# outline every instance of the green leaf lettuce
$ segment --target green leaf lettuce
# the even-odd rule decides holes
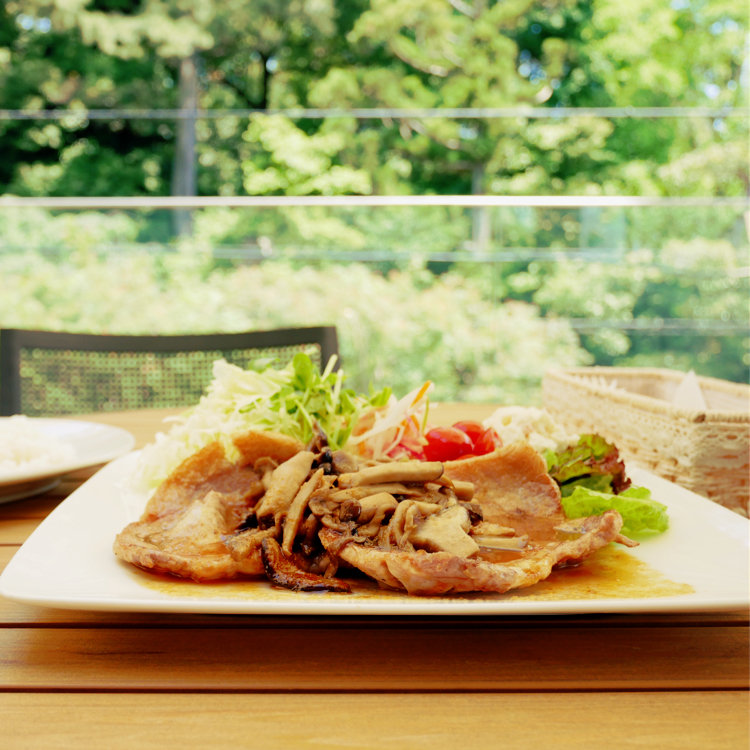
[[[598,491],[581,486],[576,486],[572,493],[562,499],[563,509],[568,517],[573,518],[600,514],[610,509],[617,510],[623,518],[624,524],[621,532],[628,536],[635,536],[665,532],[669,524],[666,506],[652,499],[650,490],[643,487],[632,487],[617,495]]]
[[[568,495],[579,485],[603,492],[619,493],[627,488],[630,483],[625,473],[625,467],[620,458],[618,448],[597,434],[583,434],[577,443],[559,452],[547,451],[545,457],[549,473],[560,486],[563,495]]]

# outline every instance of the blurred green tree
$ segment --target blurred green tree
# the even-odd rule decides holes
[[[724,107],[748,106],[745,0],[680,0],[655,4],[646,0],[428,0],[204,0],[7,0],[0,9],[0,109],[28,112],[27,118],[0,117],[0,190],[21,195],[297,194],[550,194],[686,196],[745,196],[749,193],[747,119],[721,112]],[[327,252],[346,250],[455,254],[490,255],[493,271],[444,259],[425,266],[435,277],[417,277],[420,289],[441,281],[440,274],[462,272],[490,299],[519,299],[534,304],[545,314],[611,320],[704,318],[740,328],[746,325],[748,242],[740,211],[715,206],[708,211],[556,211],[529,209],[466,212],[436,210],[391,212],[386,221],[366,211],[245,213],[211,212],[195,220],[194,235],[215,247],[224,243]],[[744,335],[642,336],[618,328],[585,334],[583,340],[598,362],[667,362],[691,355],[698,366],[738,378],[750,362]],[[620,107],[624,116],[604,117],[595,111],[574,116],[487,118],[402,115],[373,118],[283,118],[272,111],[287,108],[500,108],[521,106],[549,108]],[[715,116],[630,118],[627,107],[713,107]],[[128,230],[134,239],[174,239],[162,216],[143,217]],[[99,119],[86,111],[106,109],[183,109],[181,118],[152,114]],[[88,228],[68,246],[77,252],[111,230]],[[197,117],[197,110],[252,110],[253,116]],[[378,269],[409,268],[410,260],[384,260]],[[596,281],[584,289],[579,279],[584,272]]]

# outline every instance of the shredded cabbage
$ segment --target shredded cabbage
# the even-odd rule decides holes
[[[144,489],[156,486],[182,461],[211,442],[220,441],[231,460],[237,455],[231,439],[233,435],[251,429],[275,431],[307,443],[312,437],[317,426],[325,433],[332,450],[344,446],[361,412],[366,408],[383,405],[390,396],[390,390],[386,389],[366,397],[344,387],[345,373],[340,369],[334,372],[335,358],[331,359],[322,374],[307,354],[298,353],[288,365],[279,369],[246,370],[218,359],[213,366],[213,379],[197,405],[184,413],[169,420],[173,424],[168,431],[157,434],[155,441],[143,450],[140,459],[139,482]]]

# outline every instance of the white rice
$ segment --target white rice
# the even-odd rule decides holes
[[[76,456],[72,446],[45,432],[31,418],[21,415],[15,415],[10,417],[0,419],[0,475],[21,471],[43,469],[72,460]]]

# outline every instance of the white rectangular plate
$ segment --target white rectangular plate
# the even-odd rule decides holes
[[[138,571],[114,558],[111,542],[124,525],[138,517],[147,499],[127,489],[127,480],[136,468],[138,453],[130,453],[106,466],[73,493],[43,521],[9,563],[0,580],[0,593],[8,598],[38,605],[76,609],[202,613],[328,615],[537,615],[630,612],[677,612],[734,610],[749,607],[748,561],[750,522],[712,502],[635,467],[628,470],[635,484],[648,486],[656,498],[668,506],[671,524],[668,532],[644,542],[626,554],[640,561],[642,577],[685,584],[689,591],[670,595],[649,592],[647,579],[645,590],[623,595],[597,594],[597,590],[549,599],[537,586],[520,592],[420,598],[374,588],[358,589],[352,594],[300,593],[276,589],[263,581],[221,584],[171,583]]]

